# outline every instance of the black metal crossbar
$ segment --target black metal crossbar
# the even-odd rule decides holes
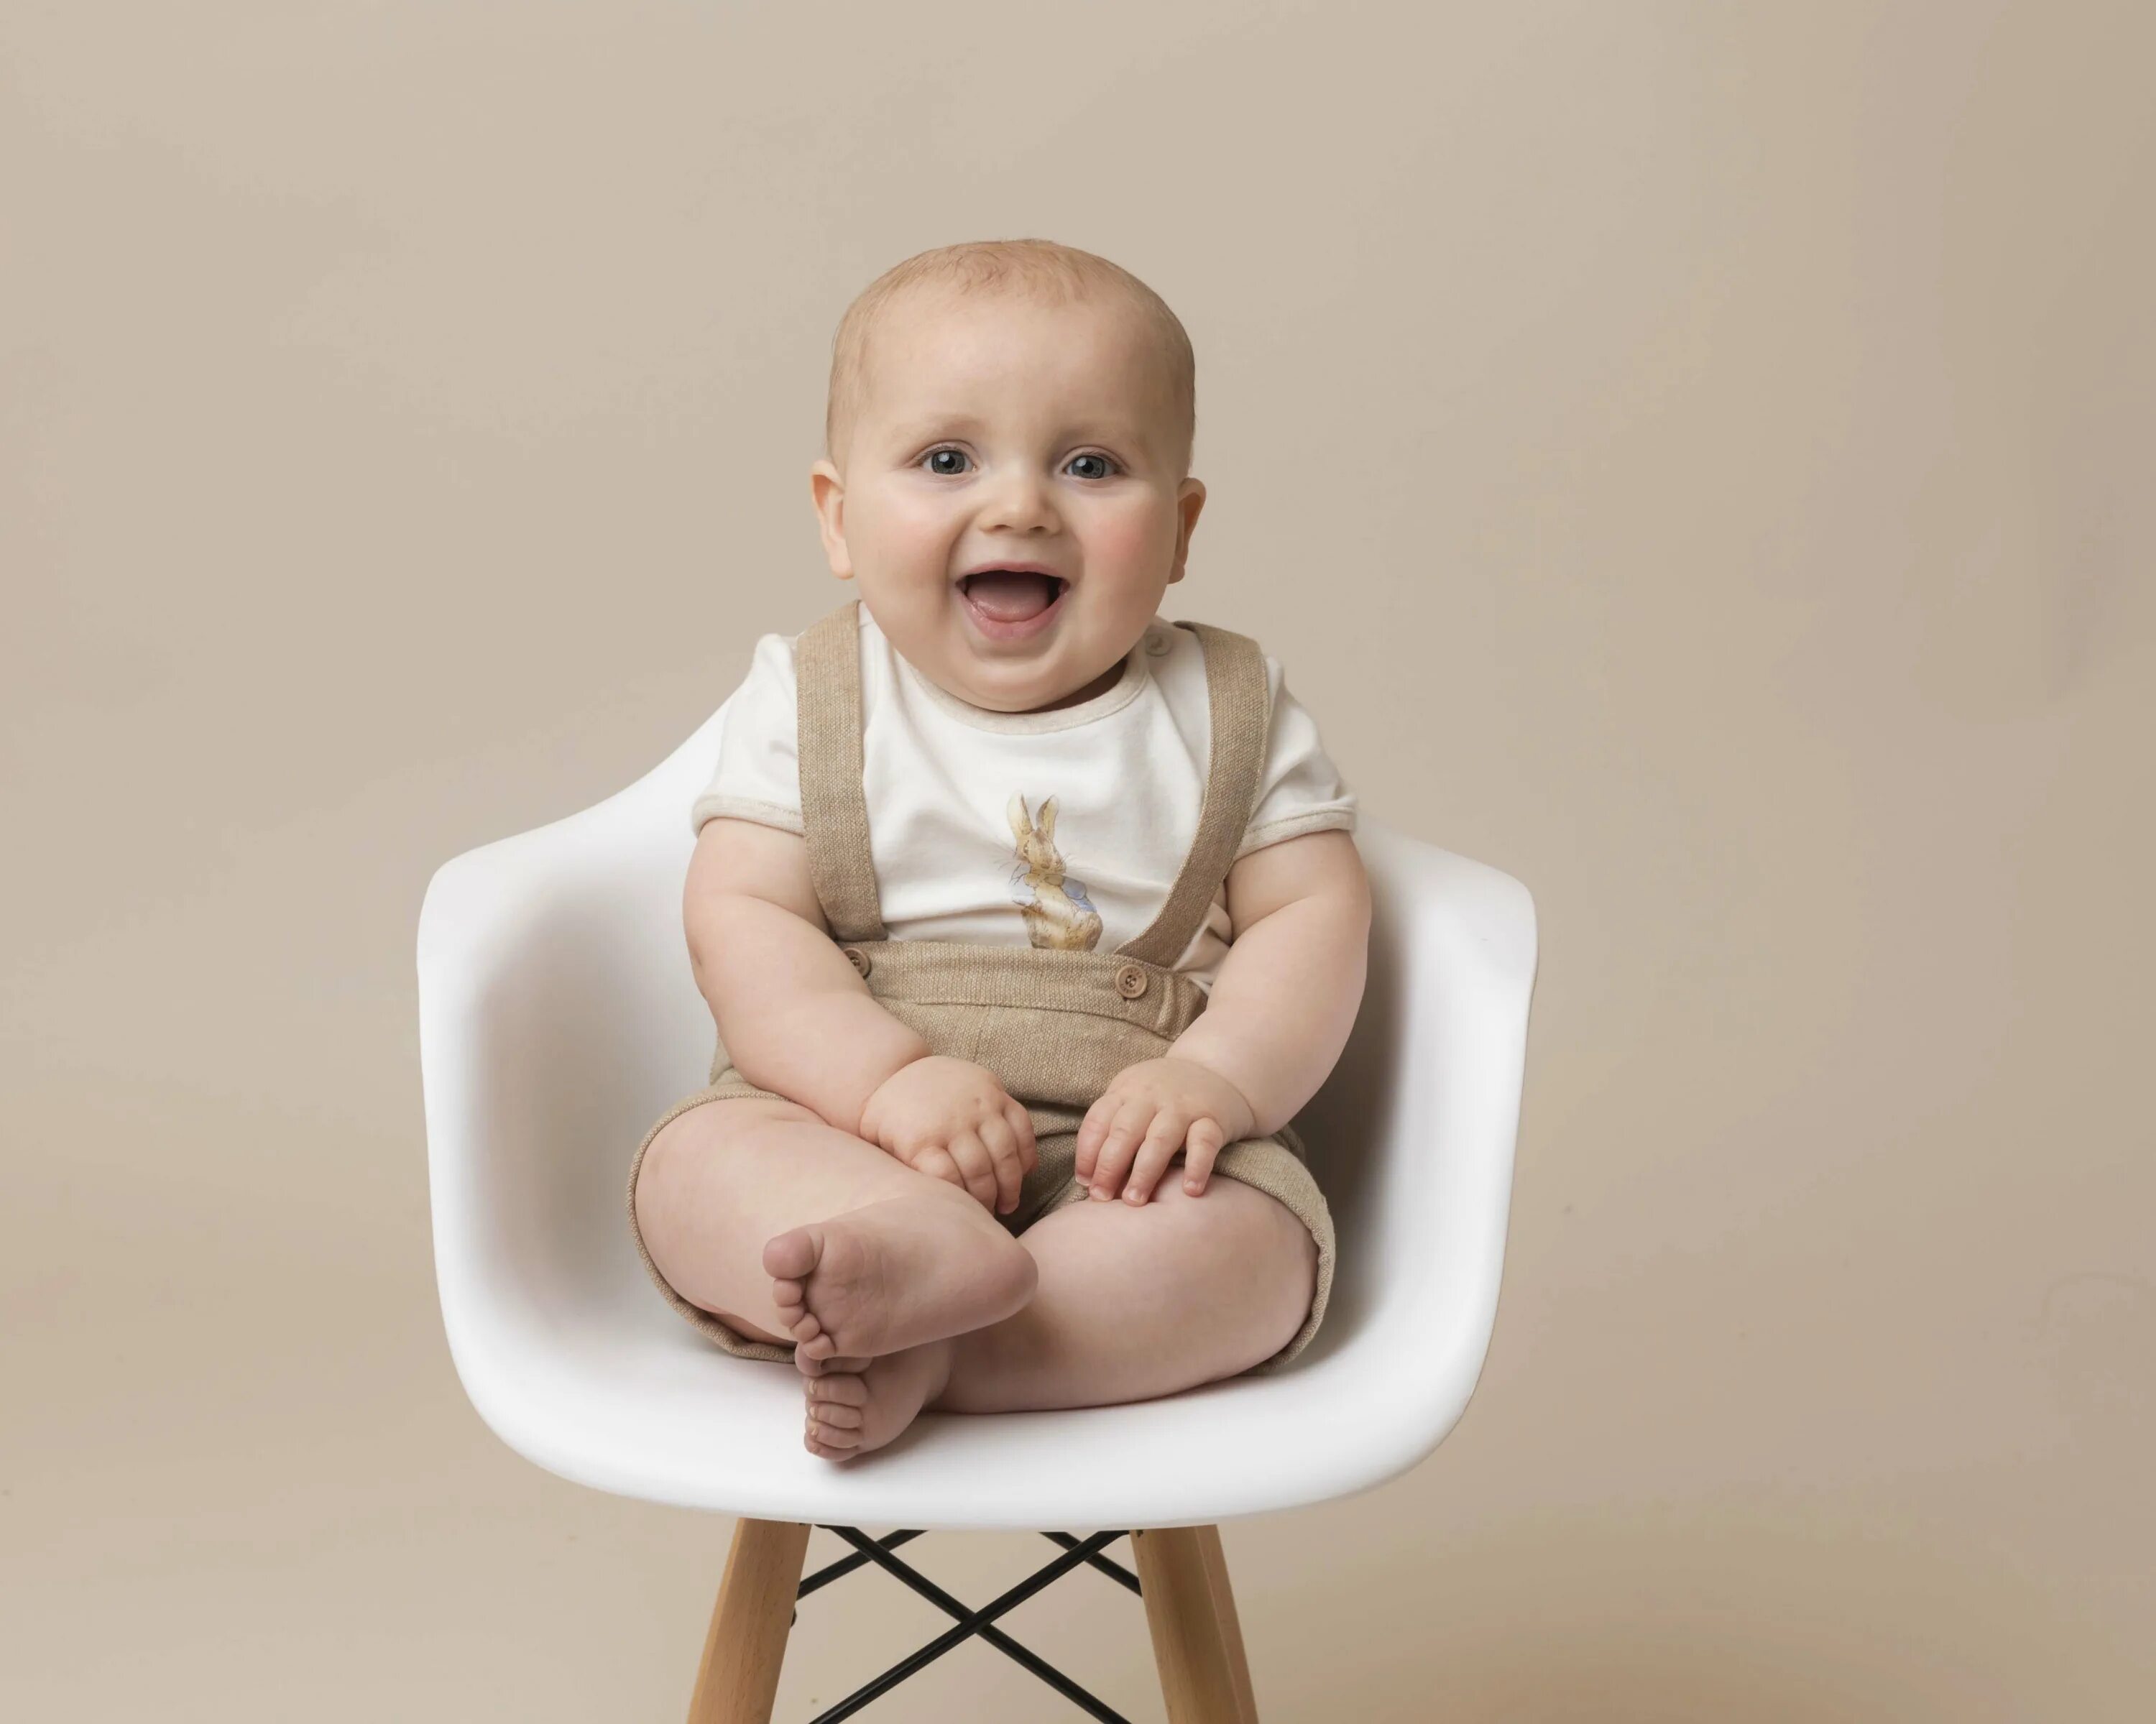
[[[1104,1555],[1096,1553],[1087,1558],[1089,1565],[1115,1579],[1134,1594],[1142,1596],[1139,1577],[1125,1567]],[[1066,1533],[1050,1531],[1041,1535],[1068,1551],[1075,1548],[1080,1542]]]
[[[876,1542],[851,1526],[824,1527],[854,1547],[854,1555],[838,1560],[802,1582],[797,1599],[863,1564],[875,1564],[954,1619],[955,1626],[811,1721],[811,1724],[839,1724],[967,1639],[978,1635],[1104,1724],[1129,1724],[1118,1713],[993,1624],[994,1621],[1076,1568],[1090,1562],[1136,1591],[1139,1590],[1137,1577],[1099,1552],[1124,1533],[1118,1531],[1099,1532],[1082,1541],[1056,1532],[1046,1536],[1064,1547],[1064,1554],[979,1610],[972,1610],[891,1552],[896,1546],[921,1535],[917,1531],[896,1533]]]
[[[871,1559],[866,1555],[858,1552],[838,1559],[803,1580],[797,1588],[797,1602],[827,1584],[869,1564]],[[923,1535],[920,1530],[897,1532],[878,1542],[883,1549],[889,1551]]]

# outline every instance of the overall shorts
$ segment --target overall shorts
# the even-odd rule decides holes
[[[1178,622],[1202,643],[1210,716],[1209,755],[1197,833],[1163,909],[1147,928],[1113,952],[887,937],[871,862],[864,772],[857,601],[851,600],[803,632],[797,643],[798,747],[802,816],[812,880],[833,936],[880,1004],[921,1036],[934,1053],[967,1060],[989,1070],[1030,1115],[1039,1157],[1014,1213],[996,1218],[1014,1236],[1053,1210],[1090,1196],[1074,1175],[1075,1134],[1091,1106],[1126,1066],[1162,1055],[1204,1008],[1207,996],[1189,977],[1170,967],[1196,936],[1231,866],[1260,789],[1270,720],[1268,681],[1260,648],[1250,638],[1204,623]],[[1281,1202],[1308,1227],[1318,1251],[1314,1296],[1304,1323],[1286,1347],[1248,1374],[1270,1373],[1299,1355],[1315,1334],[1327,1306],[1335,1257],[1332,1220],[1297,1134],[1288,1127],[1224,1146],[1214,1173],[1256,1188]],[[747,1359],[790,1361],[794,1346],[752,1341],[683,1297],[660,1276],[637,1229],[634,1190],[644,1153],[660,1130],[690,1107],[737,1098],[784,1099],[747,1080],[720,1048],[706,1087],[679,1101],[645,1133],[629,1169],[628,1213],[640,1258],[670,1304],[726,1352]]]

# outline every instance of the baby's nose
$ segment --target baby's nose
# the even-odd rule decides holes
[[[1059,524],[1050,490],[1037,473],[1024,466],[1007,469],[986,491],[980,520],[983,527],[1023,531],[1052,531]]]

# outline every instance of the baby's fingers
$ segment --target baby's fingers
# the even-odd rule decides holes
[[[1202,1195],[1224,1142],[1225,1132],[1216,1120],[1201,1116],[1192,1124],[1187,1135],[1184,1178],[1184,1189],[1192,1196]]]
[[[983,1121],[978,1133],[992,1157],[996,1187],[994,1213],[1009,1213],[1017,1208],[1024,1178],[1018,1142],[1008,1120],[1000,1113]]]
[[[1030,1174],[1038,1166],[1037,1142],[1030,1116],[1024,1106],[1013,1099],[1006,1101],[1004,1111],[1004,1116],[1010,1123],[1019,1145],[1023,1172]]]
[[[995,1211],[998,1195],[998,1178],[993,1157],[981,1138],[970,1130],[954,1134],[945,1147],[964,1175],[964,1188],[985,1208]]]
[[[1164,1108],[1153,1120],[1139,1149],[1123,1197],[1134,1205],[1141,1205],[1149,1200],[1154,1188],[1177,1152],[1182,1148],[1186,1130],[1185,1118],[1178,1113]]]
[[[1120,1098],[1111,1091],[1104,1094],[1095,1101],[1082,1121],[1075,1141],[1075,1174],[1081,1184],[1091,1185],[1100,1146],[1121,1105]]]
[[[1122,1189],[1135,1153],[1153,1118],[1155,1109],[1149,1104],[1132,1101],[1122,1104],[1104,1134],[1096,1154],[1090,1183],[1095,1198],[1113,1198]]]

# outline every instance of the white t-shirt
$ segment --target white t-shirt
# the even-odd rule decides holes
[[[1155,618],[1112,687],[1086,702],[1055,711],[1011,714],[977,708],[937,685],[897,654],[864,606],[859,608],[865,789],[873,867],[889,937],[1024,945],[1060,943],[1059,933],[1036,941],[1031,929],[1078,929],[1101,952],[1112,952],[1148,926],[1163,906],[1194,838],[1209,755],[1209,709],[1202,645],[1194,634]],[[716,771],[690,814],[694,830],[715,816],[737,817],[800,834],[794,638],[770,633],[757,641],[750,670],[728,706]],[[1321,829],[1354,829],[1357,803],[1323,750],[1314,721],[1286,690],[1280,663],[1266,655],[1270,736],[1255,806],[1236,855]],[[1209,992],[1231,937],[1224,886],[1199,932],[1174,965]],[[1052,844],[1065,871],[1060,889],[1018,854],[1018,821],[1048,827],[1052,797]]]

